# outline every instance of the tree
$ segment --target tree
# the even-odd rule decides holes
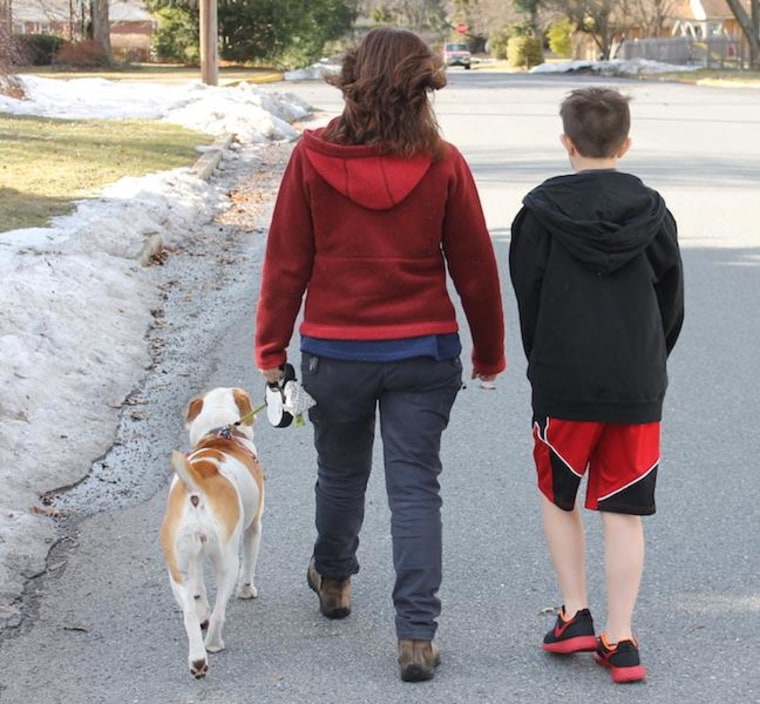
[[[322,57],[322,53],[329,42],[343,36],[352,26],[356,16],[357,0],[218,0],[219,51],[222,58],[238,62],[269,63],[285,68],[303,67]],[[195,0],[146,0],[146,6],[153,12],[163,9],[165,19],[171,16],[171,24],[166,23],[162,30],[162,46],[171,47],[171,52],[188,57],[198,55],[198,35],[188,41],[171,35],[171,26],[197,26],[198,7]]]
[[[750,0],[750,12],[748,13],[740,0],[726,0],[731,11],[737,20],[748,42],[749,48],[749,62],[750,68],[756,69],[760,69],[760,0]]]
[[[293,68],[305,66],[320,58],[327,43],[344,35],[351,27],[355,19],[355,3],[344,0],[243,0],[239,2],[232,0],[221,0],[219,7],[219,25],[221,37],[221,53],[224,58],[239,61],[262,60],[271,61],[285,68]]]
[[[632,0],[632,4],[630,10],[634,17],[638,26],[641,28],[643,36],[648,37],[659,37],[666,22],[673,14],[675,0]]]
[[[431,29],[438,30],[446,25],[446,12],[443,0],[361,0],[357,5],[357,12],[362,15],[368,17],[376,24],[388,25],[393,24],[410,28],[415,31]]]
[[[108,64],[112,63],[113,57],[110,40],[109,0],[93,0],[92,7],[92,37],[103,49],[105,58]]]
[[[538,19],[538,15],[539,9],[542,3],[542,0],[513,0],[515,7],[519,10],[529,15],[529,24],[535,36],[539,36]]]
[[[11,10],[10,4],[5,0],[0,0],[0,75],[4,72],[6,66],[11,64],[11,58],[12,34],[11,29],[12,25]]]
[[[449,16],[457,22],[461,21],[468,26],[469,43],[475,51],[481,51],[486,49],[486,41],[490,42],[491,37],[505,32],[507,27],[516,24],[520,19],[520,11],[516,8],[514,3],[501,0],[449,0],[446,4],[449,11]]]
[[[547,0],[546,4],[566,16],[575,26],[577,30],[591,37],[598,49],[602,59],[609,60],[614,40],[625,32],[626,25],[623,20],[627,15],[627,3],[622,3],[616,0]],[[628,26],[633,21],[628,17]]]

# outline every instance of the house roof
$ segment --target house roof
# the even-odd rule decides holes
[[[12,18],[15,23],[28,22],[40,23],[59,22],[68,22],[79,17],[81,11],[79,2],[72,3],[68,0],[14,0],[12,6]],[[145,8],[142,0],[112,0],[109,4],[109,17],[112,22],[141,21],[150,21],[152,18]]]
[[[55,22],[66,22],[70,20],[71,16],[68,0],[16,0],[12,5],[12,19],[15,23],[28,22],[42,23]]]
[[[725,0],[700,0],[700,3],[704,9],[707,18],[720,18],[720,19],[733,17],[733,13]],[[751,12],[749,0],[739,0],[748,14]]]
[[[672,5],[670,15],[676,18],[683,19],[705,20],[712,19],[728,19],[734,16],[726,0],[675,0]],[[749,15],[750,11],[751,0],[739,0]]]

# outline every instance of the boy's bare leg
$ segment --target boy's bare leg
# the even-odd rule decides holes
[[[585,538],[582,520],[578,503],[573,511],[566,511],[553,504],[542,493],[541,498],[541,510],[544,530],[555,571],[558,585],[563,597],[566,615],[571,618],[577,611],[588,607],[586,588],[585,561]]]
[[[637,599],[643,571],[644,555],[644,537],[641,516],[601,512],[605,541],[605,566],[607,593],[607,621],[605,632],[610,644],[632,638],[632,618]]]

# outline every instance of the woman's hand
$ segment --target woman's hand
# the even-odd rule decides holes
[[[472,373],[471,378],[479,380],[481,388],[491,390],[497,388],[495,383],[499,375],[497,374],[487,374],[478,372],[473,369]]]
[[[265,378],[267,384],[272,385],[278,383],[283,376],[283,369],[279,367],[265,370],[259,370]]]

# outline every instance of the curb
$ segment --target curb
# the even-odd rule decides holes
[[[224,87],[233,87],[242,83],[263,84],[279,82],[284,81],[284,74],[281,72],[274,72],[272,73],[232,80],[223,84]]]
[[[229,147],[234,138],[232,134],[219,136],[213,143],[197,160],[190,170],[192,174],[200,179],[208,181],[219,163],[224,153]],[[154,232],[146,236],[137,258],[139,265],[146,268],[151,265],[156,257],[164,247],[164,241],[161,235]]]
[[[231,133],[217,138],[214,142],[202,155],[191,168],[191,173],[201,179],[208,181],[212,173],[220,161],[224,151],[228,148],[234,137]]]

